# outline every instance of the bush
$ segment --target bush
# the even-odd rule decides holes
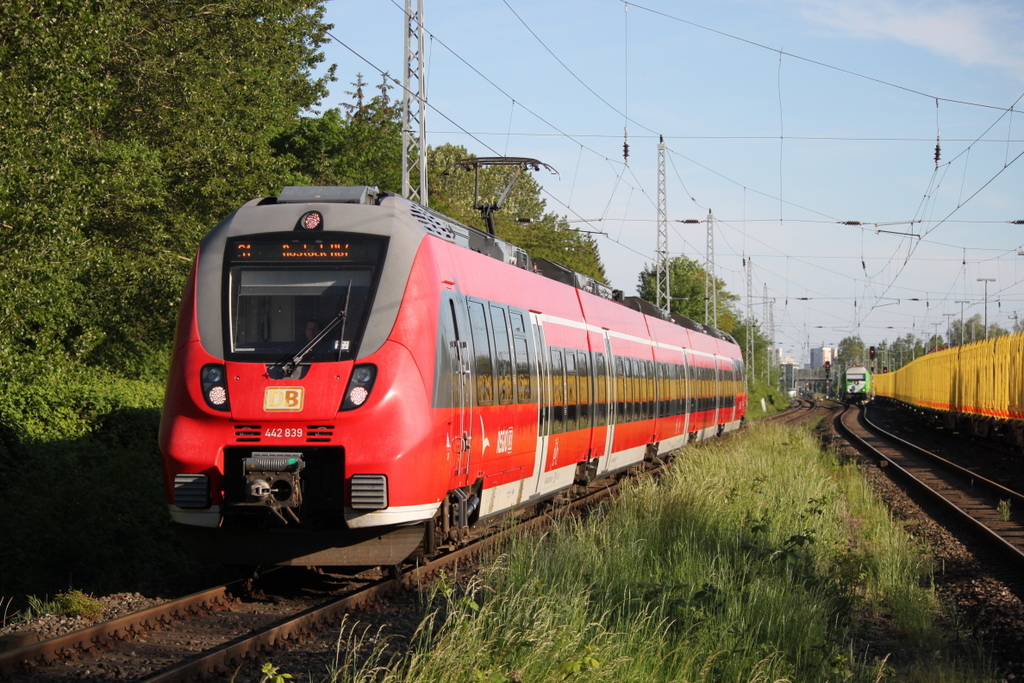
[[[170,531],[162,485],[157,438],[163,382],[123,379],[94,369],[74,368],[25,380],[9,381],[0,388],[0,536],[6,541],[0,545],[0,595],[51,594],[71,584],[99,593],[137,588],[141,582],[158,580],[182,565]]]

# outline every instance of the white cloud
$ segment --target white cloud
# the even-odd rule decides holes
[[[921,47],[968,65],[990,65],[1004,68],[1024,81],[1024,9],[1016,2],[966,0],[921,0],[914,2],[899,0],[793,0],[807,19],[862,38],[891,38],[916,47]]]

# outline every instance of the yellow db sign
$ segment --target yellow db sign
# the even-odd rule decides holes
[[[300,411],[303,409],[304,387],[267,387],[265,391],[264,402],[264,411]]]

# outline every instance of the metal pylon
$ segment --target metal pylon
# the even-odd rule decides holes
[[[670,312],[671,308],[670,275],[668,243],[667,200],[665,161],[665,145],[661,136],[658,146],[658,198],[657,203],[658,215],[656,257],[657,261],[656,270],[656,304],[662,311]]]
[[[406,25],[404,47],[404,63],[402,125],[402,196],[424,205],[428,204],[427,149],[426,138],[426,102],[424,68],[424,47],[423,0],[406,0]],[[413,174],[414,167],[417,172]]]

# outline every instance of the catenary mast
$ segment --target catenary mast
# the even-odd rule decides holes
[[[406,0],[406,25],[404,45],[404,65],[402,121],[402,194],[406,198],[424,205],[428,204],[427,152],[426,135],[426,105],[424,67],[424,49],[423,0]]]
[[[668,248],[668,233],[665,158],[665,145],[661,136],[658,146],[658,197],[657,201],[658,215],[656,258],[656,306],[666,312],[670,312],[671,306],[669,255]]]

